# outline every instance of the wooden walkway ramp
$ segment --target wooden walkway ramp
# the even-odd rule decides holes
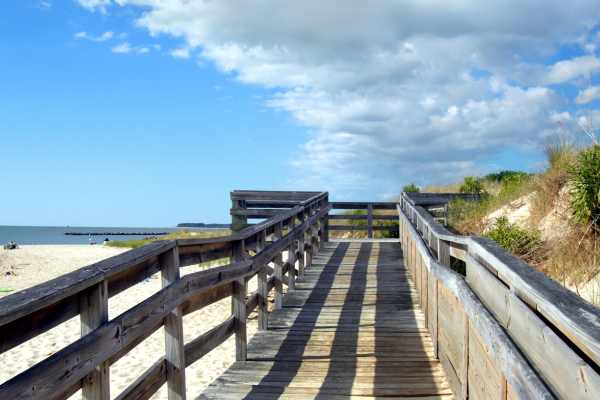
[[[367,241],[363,242],[325,242],[312,265],[297,282],[295,291],[287,294],[284,299],[283,308],[269,315],[269,330],[257,333],[248,344],[248,361],[237,362],[207,388],[199,399],[349,399],[353,398],[432,399],[452,399],[452,394],[441,365],[435,358],[431,338],[425,326],[424,316],[417,303],[417,294],[404,266],[399,243]]]

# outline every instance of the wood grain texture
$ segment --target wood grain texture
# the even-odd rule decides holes
[[[165,344],[165,353],[168,400],[186,400],[185,368],[185,358],[183,328],[183,316],[181,307],[179,304],[167,314],[164,320]],[[179,259],[178,249],[176,247],[160,258],[162,268],[161,272],[163,289],[169,286],[180,280]]]
[[[237,362],[212,384],[199,398],[204,399],[268,399],[285,398],[304,399],[325,398],[329,399],[371,398],[386,397],[400,399],[451,399],[452,394],[440,363],[433,356],[433,345],[425,327],[425,318],[418,305],[414,286],[402,264],[401,252],[397,243],[330,243],[324,242],[320,253],[314,255],[312,265],[296,283],[296,291],[287,294],[283,300],[283,307],[270,315],[269,330],[256,333],[248,346],[248,358],[246,362]]]
[[[84,336],[108,321],[108,286],[107,281],[103,281],[84,292],[80,296],[80,306],[81,336]],[[96,367],[95,370],[82,380],[82,398],[85,400],[110,400],[110,394],[109,363],[106,361]]]

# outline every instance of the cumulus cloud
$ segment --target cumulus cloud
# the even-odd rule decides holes
[[[600,70],[600,60],[594,56],[587,55],[567,60],[559,61],[551,67],[547,77],[549,83],[562,83],[583,76],[587,76]]]
[[[576,99],[576,103],[579,104],[584,104],[589,103],[595,100],[600,98],[600,86],[591,86],[581,91],[580,91]]]
[[[359,191],[389,193],[389,187],[408,181],[423,183],[475,173],[486,168],[486,160],[504,148],[532,148],[553,129],[565,103],[555,90],[544,86],[575,81],[600,70],[600,60],[592,53],[546,65],[541,61],[554,56],[561,45],[585,37],[584,43],[592,43],[589,28],[600,21],[600,11],[595,0],[572,0],[566,8],[563,1],[547,0],[541,9],[537,1],[510,0],[501,2],[421,0],[408,0],[400,3],[381,0],[333,2],[311,0],[284,3],[273,1],[115,0],[115,6],[132,6],[139,11],[135,24],[154,36],[165,35],[183,40],[181,55],[190,56],[189,50],[241,81],[272,88],[275,93],[267,102],[267,106],[288,112],[301,124],[307,127],[307,138],[298,158],[292,162],[307,186],[338,189],[341,195]]]

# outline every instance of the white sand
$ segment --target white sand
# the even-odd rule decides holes
[[[120,253],[124,250],[100,246],[78,245],[41,245],[39,246],[25,246],[17,250],[0,250],[0,288],[23,289],[100,260]],[[76,317],[45,333],[7,352],[0,355],[0,384],[78,339],[80,330],[79,318]],[[164,355],[164,334],[162,328],[113,365],[110,370],[111,388],[111,398],[115,397],[157,360]],[[195,399],[201,391],[235,361],[235,345],[233,336],[222,345],[186,369],[186,378],[188,398]],[[188,342],[224,321],[231,315],[231,300],[227,298],[184,317],[184,340]],[[155,274],[152,278],[123,292],[109,300],[109,317],[113,318],[159,290],[161,285],[159,275]],[[248,322],[248,339],[256,332],[256,319],[254,313]],[[155,399],[166,399],[166,385],[152,398]],[[193,266],[182,269],[183,274],[199,271],[199,267]],[[249,282],[249,292],[256,290],[256,279]],[[72,398],[77,399],[81,397],[78,392]]]

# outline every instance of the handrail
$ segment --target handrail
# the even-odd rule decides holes
[[[433,258],[429,248],[399,204],[398,206],[402,244],[406,266],[412,269],[414,279],[418,279],[419,268],[425,267],[429,275],[426,279],[435,282],[433,293],[426,293],[434,298],[434,310],[429,311],[430,307],[426,305],[421,305],[431,319],[429,328],[434,336],[434,346],[441,354],[444,349],[438,349],[441,326],[438,325],[438,309],[440,300],[439,285],[447,289],[460,301],[469,324],[473,324],[480,337],[485,341],[486,349],[492,358],[496,361],[512,388],[519,394],[519,398],[536,399],[552,399],[553,397],[539,378],[491,314],[473,292],[461,276]],[[453,392],[457,398],[466,398],[467,387],[468,375],[468,371],[464,368],[462,377],[455,377],[459,384],[454,383]],[[446,373],[463,369],[453,365],[449,369],[446,363],[445,367]],[[446,357],[440,356],[442,362],[446,361]],[[417,287],[423,284],[417,281]],[[421,291],[428,290],[421,286]]]
[[[452,234],[404,192],[399,203],[399,210],[410,223],[418,237],[425,242],[428,253],[445,260],[441,263],[448,268],[451,255],[466,262],[466,281],[491,311],[555,393],[562,395],[568,392],[565,375],[556,372],[557,366],[545,366],[540,357],[522,331],[518,331],[517,315],[523,315],[530,321],[524,325],[531,329],[535,326],[541,327],[545,343],[552,343],[558,353],[557,364],[572,362],[571,368],[580,374],[583,387],[600,389],[600,310],[517,258],[502,249],[490,239],[475,236],[469,237]],[[547,369],[554,368],[554,372]]]
[[[293,290],[296,276],[301,276],[317,252],[324,237],[324,221],[330,209],[325,191],[311,196],[289,210],[281,212],[268,220],[224,237],[204,239],[182,239],[156,242],[74,271],[50,281],[0,299],[0,354],[54,327],[80,313],[83,326],[89,326],[80,339],[29,369],[0,385],[0,398],[29,399],[66,398],[80,388],[84,387],[84,398],[106,398],[108,391],[107,374],[101,372],[112,364],[161,326],[174,330],[167,342],[171,347],[163,359],[151,367],[118,398],[134,398],[137,393],[151,393],[167,381],[170,389],[185,392],[184,379],[167,374],[165,366],[173,362],[179,374],[185,374],[185,367],[235,333],[237,360],[245,360],[245,320],[248,313],[259,307],[259,328],[265,329],[267,316],[266,297],[271,288],[276,290],[276,302],[281,303],[283,283]],[[234,314],[231,319],[184,346],[181,328],[182,316],[228,296],[233,296]],[[108,298],[160,271],[163,275],[163,289],[119,316],[108,321]],[[218,259],[231,256],[232,262],[228,265],[190,274],[180,277],[179,268]],[[246,301],[246,280],[258,274],[259,290]],[[288,261],[284,264],[281,254],[288,252]]]

